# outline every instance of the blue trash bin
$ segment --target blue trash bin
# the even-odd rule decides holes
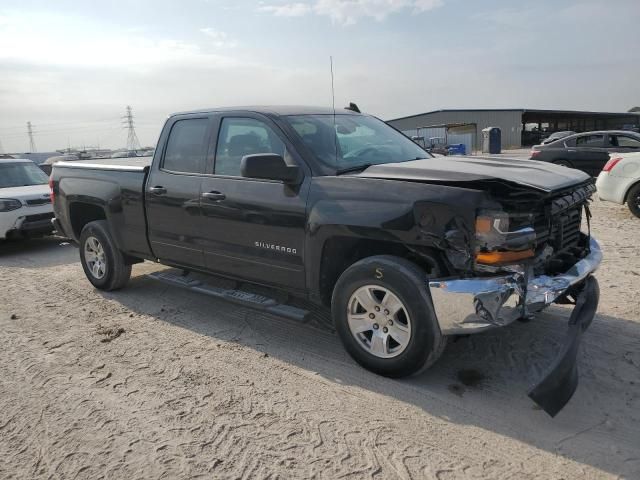
[[[448,146],[448,151],[449,155],[466,155],[466,145],[464,144],[452,144]]]

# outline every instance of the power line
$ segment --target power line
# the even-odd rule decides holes
[[[126,106],[126,114],[123,118],[124,122],[123,123],[128,132],[127,141],[127,149],[130,151],[134,151],[140,149],[140,143],[136,134],[134,126],[134,122],[132,110],[132,106]]]
[[[39,136],[55,134],[66,133],[71,133],[71,134],[88,130],[91,131],[100,131],[106,129],[114,128],[121,129],[123,125],[116,123],[112,124],[106,124],[98,126],[90,126],[78,127],[55,129],[39,129],[40,125],[37,127],[33,126],[33,134]],[[21,137],[25,134],[10,133],[12,134],[3,134],[3,138],[14,138]]]
[[[38,122],[38,127],[56,127],[72,125],[77,125],[96,124],[112,122],[118,122],[119,118],[118,116],[108,118],[87,120],[71,121],[56,122],[42,123]],[[8,126],[4,127],[0,127],[0,130],[4,131],[9,130],[21,130],[25,127],[17,126]]]
[[[32,125],[30,121],[28,121],[27,124],[27,132],[29,137],[30,145],[30,151],[31,153],[35,153],[37,151],[33,135]]]

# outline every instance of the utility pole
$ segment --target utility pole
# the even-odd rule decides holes
[[[30,153],[34,153],[37,151],[33,135],[32,125],[30,121],[28,121],[27,124],[27,130],[29,138],[30,144]]]
[[[124,128],[128,130],[127,143],[127,151],[135,151],[140,149],[140,144],[135,131],[133,115],[131,106],[126,106],[126,113],[123,119],[123,124]]]

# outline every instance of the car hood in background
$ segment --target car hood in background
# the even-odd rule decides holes
[[[43,198],[48,198],[51,190],[47,184],[41,184],[39,185],[22,186],[14,187],[0,188],[0,198],[6,198],[23,200],[27,200]]]
[[[543,162],[533,160],[496,157],[474,157],[450,156],[446,157],[424,159],[398,163],[392,163],[371,166],[357,175],[363,177],[393,179],[439,183],[457,183],[496,180],[502,180],[533,188],[545,192],[550,192],[566,188],[583,183],[592,177],[578,170]]]

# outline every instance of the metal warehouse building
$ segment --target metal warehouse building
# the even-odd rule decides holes
[[[432,137],[448,136],[448,143],[463,143],[467,145],[467,150],[480,150],[482,146],[482,129],[489,127],[499,127],[501,131],[503,149],[523,148],[538,143],[552,132],[569,130],[577,132],[618,129],[637,129],[640,124],[640,113],[633,112],[621,113],[557,110],[513,109],[445,109],[388,120],[387,122],[407,135],[424,137],[426,141]]]

